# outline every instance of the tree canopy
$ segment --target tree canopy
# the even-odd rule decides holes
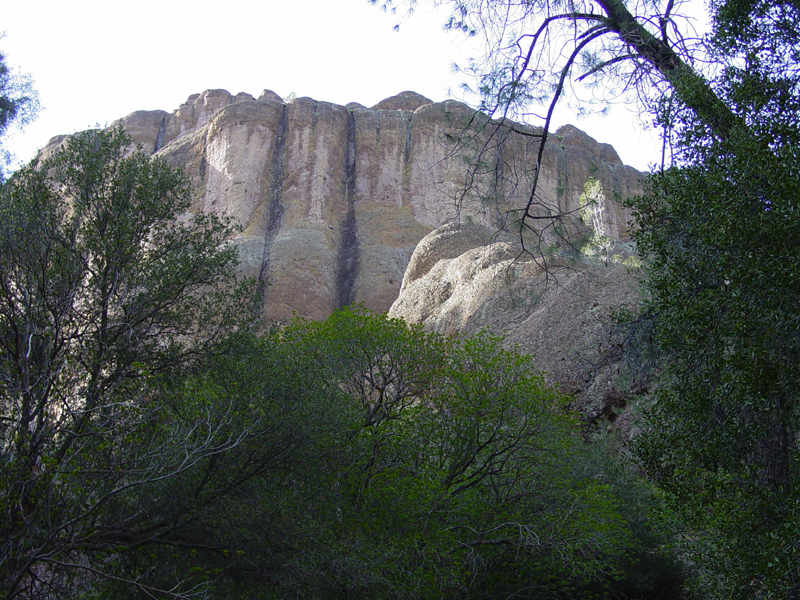
[[[0,460],[4,466],[0,480],[0,589],[4,598],[46,596],[74,588],[75,570],[104,571],[91,557],[109,555],[116,549],[178,539],[187,515],[205,496],[198,487],[197,496],[171,506],[163,492],[166,482],[176,483],[217,453],[239,446],[246,431],[231,431],[234,414],[231,406],[206,404],[201,395],[179,407],[171,406],[166,389],[158,383],[180,375],[211,350],[226,331],[240,325],[241,296],[233,275],[237,255],[223,245],[232,228],[220,218],[198,214],[185,218],[190,192],[183,175],[159,160],[127,152],[130,141],[119,129],[106,132],[91,131],[71,137],[53,158],[20,170],[0,191]]]
[[[24,125],[31,121],[37,114],[39,105],[38,96],[29,77],[15,72],[12,66],[8,64],[5,54],[0,51],[0,140],[12,124]],[[6,166],[12,157],[0,145],[0,159],[3,164],[0,168],[0,182],[6,175]]]
[[[800,304],[797,246],[800,224],[798,200],[800,121],[797,61],[800,38],[796,3],[716,2],[714,35],[708,47],[731,61],[714,80],[715,91],[746,126],[723,137],[711,135],[701,119],[674,102],[659,115],[674,132],[681,165],[651,176],[647,193],[630,203],[637,212],[639,250],[648,256],[645,309],[653,316],[664,369],[648,412],[648,429],[638,441],[638,451],[647,469],[659,480],[687,532],[682,543],[695,568],[698,586],[711,598],[795,598],[799,597],[797,504],[800,415],[798,408],[798,308]]]

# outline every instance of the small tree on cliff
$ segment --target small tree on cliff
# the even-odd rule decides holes
[[[206,460],[244,444],[249,430],[237,422],[236,409],[222,400],[212,402],[200,391],[176,403],[163,386],[208,353],[226,330],[237,328],[243,293],[235,281],[236,254],[223,243],[232,231],[229,222],[203,213],[187,216],[189,189],[185,177],[160,160],[126,152],[131,140],[120,130],[86,132],[72,137],[54,158],[22,169],[0,190],[0,464],[0,598],[56,597],[99,574],[113,575],[114,556],[150,544],[190,545],[203,542],[186,536],[192,513],[209,501],[214,464]],[[182,500],[166,492],[165,485],[183,480],[198,469],[206,469]]]

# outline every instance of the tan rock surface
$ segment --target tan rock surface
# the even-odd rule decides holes
[[[452,222],[487,226],[491,232],[508,222],[507,211],[526,203],[538,139],[533,128],[515,125],[488,139],[485,131],[473,137],[463,135],[463,125],[475,116],[469,107],[455,101],[433,102],[413,92],[404,92],[367,109],[353,102],[346,107],[302,97],[285,102],[268,89],[256,99],[247,94],[232,95],[222,89],[192,95],[176,111],[138,111],[118,121],[141,147],[185,168],[195,191],[194,209],[228,214],[240,222],[244,231],[232,241],[241,249],[243,273],[261,278],[265,295],[264,320],[287,320],[294,313],[321,319],[343,303],[362,302],[375,311],[387,311],[397,297],[416,244],[431,230]],[[577,210],[589,177],[599,180],[604,191],[602,217],[605,235],[625,238],[628,217],[613,200],[637,189],[640,173],[621,164],[615,152],[573,128],[561,128],[546,151],[538,192],[546,202],[567,211]],[[467,172],[464,160],[483,146],[485,160],[500,167],[492,173]],[[64,137],[54,139],[44,152],[52,152]],[[418,262],[412,271],[427,267]]]
[[[508,241],[496,241],[493,230],[444,226],[423,238],[413,256],[400,295],[388,315],[424,325],[426,329],[446,334],[461,332],[469,334],[484,329],[506,336],[505,344],[535,357],[537,368],[546,373],[548,380],[575,397],[586,418],[593,419],[623,403],[631,383],[626,377],[610,314],[613,309],[637,304],[639,295],[637,275],[621,265],[577,258],[568,260],[564,257],[547,257],[547,268],[521,253],[518,245]]]

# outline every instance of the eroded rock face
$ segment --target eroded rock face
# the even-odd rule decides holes
[[[264,289],[264,321],[287,320],[295,313],[313,319],[325,318],[335,307],[360,301],[374,311],[387,311],[398,296],[404,278],[434,266],[421,255],[406,273],[417,243],[431,231],[446,224],[460,222],[493,233],[509,222],[508,210],[526,204],[538,142],[536,129],[510,124],[490,139],[485,132],[463,135],[465,122],[481,122],[466,105],[453,101],[433,102],[414,92],[404,92],[368,108],[352,102],[345,107],[304,97],[285,102],[275,92],[265,91],[256,99],[247,94],[232,95],[222,89],[193,95],[175,111],[138,111],[118,121],[142,148],[186,169],[195,193],[192,209],[228,214],[240,222],[244,230],[232,241],[241,251],[243,273],[258,277]],[[598,219],[606,236],[626,238],[629,217],[614,200],[639,189],[640,173],[622,164],[611,146],[599,144],[573,127],[559,129],[548,144],[537,195],[562,211],[577,211],[589,180],[596,179],[604,192]],[[496,166],[488,172],[468,171],[464,163],[479,148],[484,148],[483,161]],[[64,137],[55,139],[42,153],[52,152]]]
[[[553,254],[540,261],[523,254],[514,238],[503,238],[490,229],[479,226],[460,227],[448,225],[434,231],[421,240],[411,260],[401,292],[389,312],[389,316],[424,325],[426,329],[446,334],[461,333],[469,334],[485,329],[505,336],[506,346],[534,356],[537,368],[545,373],[548,381],[574,397],[586,418],[592,420],[604,415],[613,418],[612,410],[622,405],[631,385],[627,377],[610,313],[613,308],[636,305],[639,297],[637,275],[626,267],[611,260],[590,260],[580,257]]]

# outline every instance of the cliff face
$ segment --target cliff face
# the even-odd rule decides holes
[[[243,272],[259,277],[265,291],[264,320],[286,320],[296,313],[314,319],[323,318],[338,306],[359,302],[376,311],[387,311],[398,296],[403,278],[416,244],[433,229],[458,220],[496,230],[506,219],[506,210],[526,203],[531,168],[538,146],[536,131],[518,126],[504,129],[490,138],[485,131],[475,136],[463,135],[463,127],[474,115],[466,105],[451,101],[436,103],[409,91],[367,108],[354,103],[345,107],[301,97],[288,103],[269,90],[256,99],[247,94],[232,95],[222,90],[211,90],[192,96],[174,112],[139,111],[118,121],[144,149],[186,169],[195,190],[194,209],[226,213],[239,221],[244,229],[233,241],[241,250]],[[563,211],[577,211],[589,178],[599,181],[606,193],[601,213],[604,231],[611,238],[625,238],[628,218],[613,199],[636,191],[641,173],[622,165],[614,150],[569,126],[558,131],[548,144],[538,195]],[[465,160],[483,147],[483,159],[490,167],[483,172],[465,170]],[[55,138],[44,152],[52,151],[62,138]]]

